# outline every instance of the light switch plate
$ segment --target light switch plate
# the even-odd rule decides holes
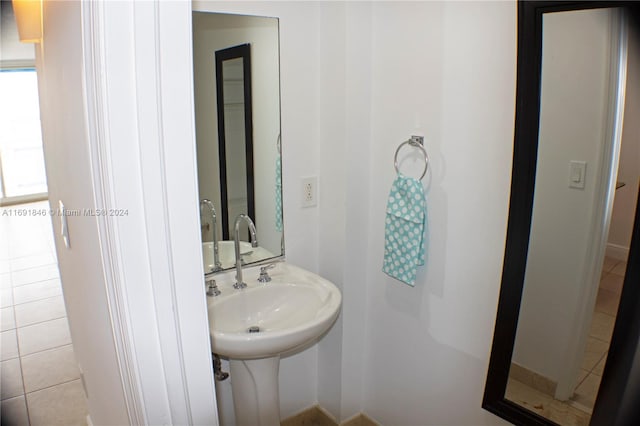
[[[59,207],[58,213],[60,216],[60,226],[61,224],[60,232],[64,242],[66,248],[70,249],[70,241],[66,209],[62,200],[59,200],[58,208]]]
[[[570,161],[569,174],[569,188],[585,189],[586,169],[586,161],[581,161],[573,160]]]

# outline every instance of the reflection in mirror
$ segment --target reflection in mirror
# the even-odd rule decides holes
[[[513,171],[507,235],[500,297],[483,407],[518,425],[624,424],[630,417],[624,414],[625,398],[637,400],[628,390],[637,383],[631,379],[632,360],[637,350],[637,336],[626,323],[639,308],[637,283],[640,276],[638,257],[640,220],[638,183],[640,171],[640,140],[636,116],[640,113],[640,52],[636,28],[629,26],[630,19],[638,11],[624,3],[525,1],[518,3],[518,72]]]
[[[539,134],[533,212],[520,314],[506,393],[506,398],[561,424],[567,421],[567,412],[587,423],[594,405],[610,341],[622,285],[622,277],[616,278],[614,286],[601,278],[616,178],[622,121],[617,109],[619,98],[624,96],[624,62],[621,15],[619,10],[610,8],[547,13],[543,15],[541,88]],[[612,266],[627,259],[607,259],[606,273],[612,272]]]
[[[232,229],[236,216],[243,213],[249,215],[256,224],[259,248],[248,248],[241,244],[242,261],[249,264],[284,255],[281,199],[279,48],[278,20],[273,18],[225,14],[193,11],[194,94],[199,194],[201,200],[210,200],[211,208],[205,203],[201,203],[201,218],[204,264],[205,272],[235,267]],[[242,226],[241,239],[246,242],[249,238]],[[216,258],[221,267],[216,269]]]
[[[216,51],[215,55],[216,65],[216,89],[218,120],[218,144],[219,152],[222,234],[224,240],[229,240],[229,236],[233,234],[233,221],[239,214],[247,214],[250,218],[255,218],[255,203],[253,165],[253,136],[250,45],[245,44]],[[244,228],[241,233],[245,240],[248,239],[248,231]]]

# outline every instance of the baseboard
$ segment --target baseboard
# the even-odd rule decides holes
[[[509,373],[509,377],[522,383],[547,395],[554,397],[558,383],[540,374],[526,368],[512,361]]]
[[[363,413],[359,413],[354,416],[346,420],[339,425],[341,426],[382,426],[370,418]]]
[[[319,405],[315,405],[300,412],[281,421],[281,426],[381,426],[380,424],[374,421],[364,414],[363,413],[359,413],[339,424],[334,417]]]
[[[339,426],[335,419],[319,406],[315,405],[285,419],[280,422],[281,426]]]
[[[605,252],[607,257],[613,258],[617,260],[626,261],[628,257],[629,253],[629,247],[627,247],[615,244],[607,243]]]

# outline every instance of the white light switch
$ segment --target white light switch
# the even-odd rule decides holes
[[[70,248],[70,242],[68,226],[67,217],[67,212],[63,202],[59,199],[59,209],[58,213],[60,216],[60,221],[61,229],[60,227],[61,236],[63,239],[66,248]]]
[[[584,189],[585,187],[586,166],[586,162],[573,160],[570,161],[569,180],[569,187],[572,188]]]

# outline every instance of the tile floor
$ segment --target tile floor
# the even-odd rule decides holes
[[[626,262],[606,257],[605,259],[589,337],[581,368],[581,374],[573,400],[576,406],[582,405],[590,410],[593,408],[599,387],[611,339],[623,284],[626,266]]]
[[[48,201],[0,208],[0,331],[1,335],[0,352],[0,384],[2,425],[86,425],[87,408],[79,372],[75,360],[65,309],[55,253],[50,215],[34,215],[42,209],[49,210]]]
[[[568,426],[589,424],[592,410],[596,398],[610,343],[623,283],[626,266],[626,262],[610,258],[605,258],[597,299],[586,349],[581,368],[581,374],[573,398],[567,402],[558,401],[551,396],[541,392],[513,379],[509,379],[506,398],[559,424]]]

